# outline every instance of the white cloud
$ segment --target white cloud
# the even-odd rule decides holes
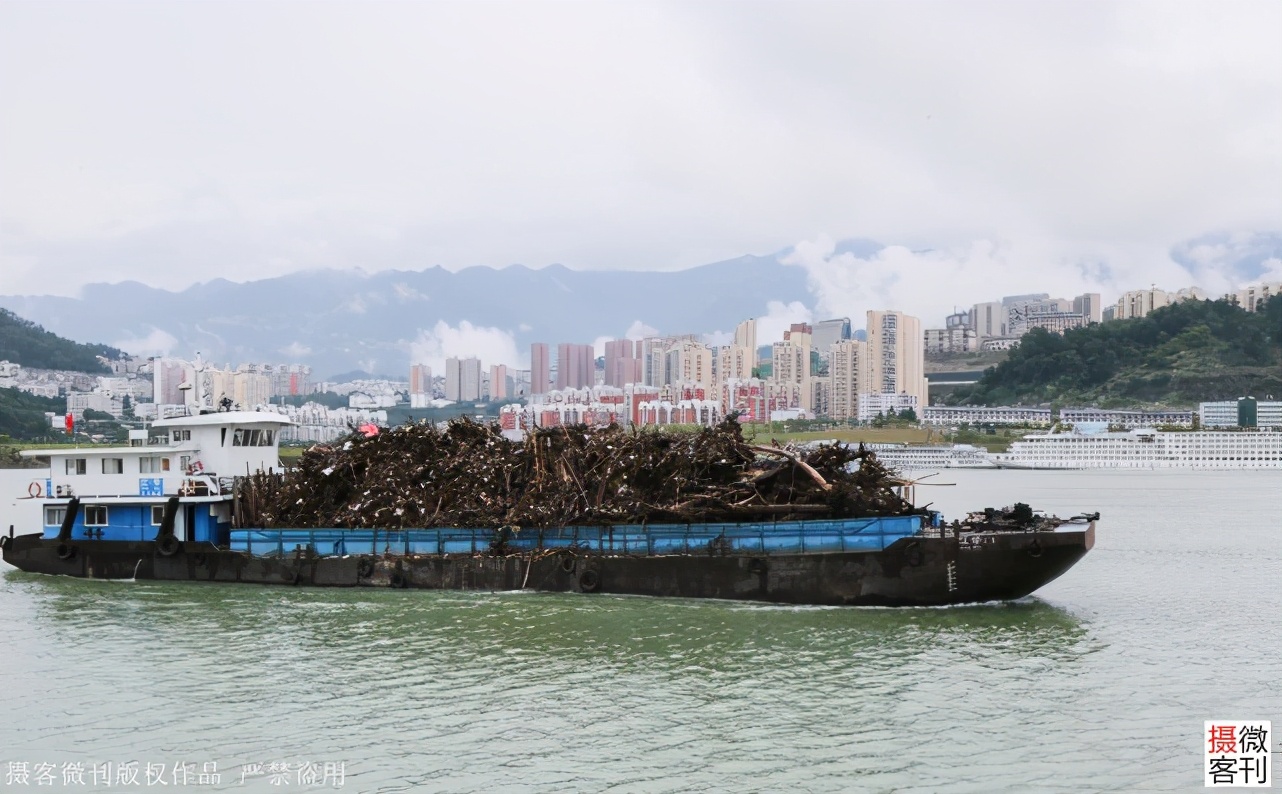
[[[161,329],[153,327],[146,337],[138,338],[126,338],[112,343],[113,346],[133,355],[142,356],[158,356],[169,355],[178,344],[177,338],[171,334]]]
[[[783,334],[793,323],[808,323],[813,321],[813,312],[799,301],[793,301],[786,304],[780,301],[768,301],[767,306],[767,315],[756,318],[757,346],[767,345],[783,339]]]
[[[1016,294],[1048,293],[1053,297],[1071,298],[1086,292],[1097,292],[1108,302],[1126,290],[1146,288],[1152,284],[1171,291],[1197,285],[1212,294],[1221,294],[1230,287],[1231,251],[1210,246],[1195,247],[1189,254],[1192,266],[1180,266],[1165,249],[1142,246],[1102,246],[1051,244],[1043,240],[975,240],[945,249],[914,251],[902,246],[889,246],[864,258],[850,253],[837,254],[832,239],[824,236],[800,243],[780,261],[805,270],[809,290],[814,296],[815,320],[848,316],[854,328],[863,328],[867,310],[899,309],[922,319],[925,327],[942,327],[944,317],[954,310]]]
[[[656,337],[660,335],[658,330],[640,320],[635,320],[628,328],[623,338],[635,341],[641,340],[647,338]]]
[[[430,296],[403,282],[398,282],[392,285],[395,296],[402,302],[417,301],[428,301]]]
[[[430,331],[420,330],[417,338],[411,345],[411,363],[429,365],[434,374],[444,374],[445,358],[463,358],[471,356],[480,358],[483,368],[502,363],[522,370],[529,367],[528,353],[521,353],[511,332],[494,327],[476,326],[465,320],[456,327],[439,320]]]
[[[293,341],[290,345],[280,349],[280,352],[290,359],[299,359],[308,356],[312,353],[312,348],[297,341]]]

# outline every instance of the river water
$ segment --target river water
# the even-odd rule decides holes
[[[1023,602],[937,609],[797,608],[708,601],[523,593],[471,594],[85,581],[23,574],[5,566],[0,580],[0,784],[24,763],[32,776],[4,790],[146,791],[148,764],[168,786],[187,769],[187,790],[510,791],[1082,792],[1200,790],[1204,719],[1282,719],[1282,472],[1052,472],[972,471],[934,477],[955,487],[918,488],[918,498],[950,513],[1023,501],[1062,515],[1100,510],[1097,547],[1065,575]],[[56,786],[37,786],[35,769],[54,773]]]

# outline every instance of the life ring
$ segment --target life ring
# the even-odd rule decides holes
[[[918,567],[924,562],[924,555],[918,542],[914,541],[905,546],[905,554],[907,563],[912,567]]]
[[[567,555],[562,557],[560,565],[562,570],[567,573],[572,573],[576,566],[576,560],[572,555]]]
[[[156,540],[156,547],[157,551],[161,556],[170,557],[177,553],[181,548],[181,544],[173,534],[165,534]]]
[[[34,480],[29,484],[28,493],[31,498],[38,498],[42,496],[42,485],[39,480]]]
[[[374,573],[374,561],[367,557],[362,557],[357,564],[357,572],[359,577],[367,578]]]
[[[581,574],[578,581],[581,591],[587,593],[595,592],[600,586],[600,577],[596,570],[588,569]]]
[[[66,543],[61,543],[57,546],[56,553],[59,559],[64,561],[73,559],[76,554],[76,546]]]

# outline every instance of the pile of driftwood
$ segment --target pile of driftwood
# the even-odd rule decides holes
[[[730,419],[715,427],[681,433],[572,426],[536,430],[519,443],[503,437],[497,427],[458,419],[442,429],[426,423],[407,424],[368,438],[358,433],[332,445],[317,445],[305,452],[296,468],[284,474],[258,473],[239,484],[236,516],[239,526],[382,528],[437,527],[546,527],[635,523],[718,522],[901,515],[919,512],[899,496],[896,476],[880,464],[872,454],[838,445],[823,445],[805,451],[752,445],[744,440],[738,422]]]

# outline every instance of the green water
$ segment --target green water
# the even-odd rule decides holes
[[[190,790],[279,791],[265,775],[240,776],[248,764],[343,763],[346,791],[1190,791],[1201,787],[1200,731],[1205,718],[1282,719],[1282,523],[1277,514],[1280,474],[963,472],[923,497],[950,511],[1023,499],[1065,514],[1089,507],[1103,512],[1098,545],[1075,569],[1024,602],[945,609],[794,608],[726,602],[526,593],[468,594],[86,581],[29,575],[7,569],[0,581],[0,784],[10,761],[61,765],[127,762],[216,764],[222,783]],[[65,790],[152,790],[85,783]]]

